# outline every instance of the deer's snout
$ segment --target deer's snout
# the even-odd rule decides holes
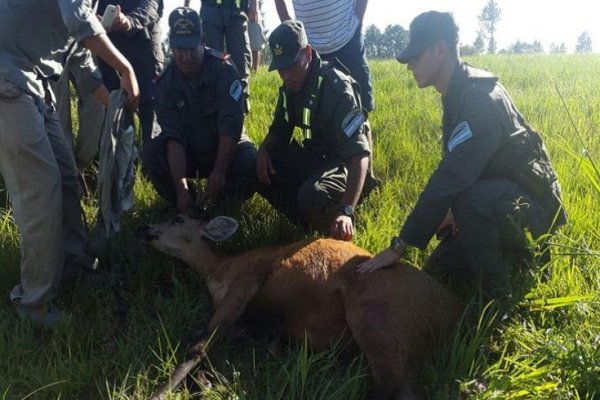
[[[154,226],[150,225],[146,225],[137,229],[136,233],[135,235],[138,240],[144,243],[149,243],[154,240],[158,239],[160,233]]]

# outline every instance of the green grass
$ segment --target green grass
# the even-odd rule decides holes
[[[570,221],[552,241],[552,263],[535,268],[528,278],[524,299],[511,313],[502,313],[496,305],[480,306],[474,298],[464,320],[453,339],[439,349],[424,371],[424,379],[432,399],[600,399],[600,173],[600,141],[597,137],[600,124],[600,56],[588,55],[540,55],[536,56],[484,56],[468,60],[497,73],[532,126],[541,131],[560,177]],[[119,275],[111,287],[97,287],[75,282],[64,282],[56,301],[72,318],[53,331],[20,320],[7,300],[0,303],[0,399],[96,399],[129,400],[147,398],[183,356],[194,331],[204,327],[210,315],[209,297],[201,279],[179,262],[135,242],[133,233],[138,226],[165,218],[165,206],[147,182],[140,178],[136,184],[136,207],[124,217],[123,228],[104,257],[104,268]],[[396,62],[372,61],[377,110],[370,116],[375,138],[375,171],[385,183],[358,208],[356,244],[376,252],[388,245],[390,237],[396,234],[441,154],[439,142],[441,114],[439,95],[431,89],[419,90],[405,68]],[[303,343],[284,346],[274,353],[266,340],[244,340],[216,344],[210,351],[210,362],[203,367],[213,386],[202,390],[192,385],[172,395],[171,399],[362,399],[366,390],[369,372],[365,362],[339,356],[343,343],[326,353],[314,353]],[[240,232],[226,250],[237,251],[267,244],[288,243],[305,235],[273,212],[263,200],[255,196],[247,205]],[[262,68],[252,81],[252,111],[245,126],[258,143],[266,134],[277,95],[278,76]],[[0,219],[0,293],[7,294],[18,280],[19,236],[9,209],[1,208]],[[434,244],[426,252],[410,251],[405,259],[416,266],[422,265]],[[89,221],[95,214],[95,200],[86,197],[85,208]],[[5,191],[1,191],[0,204],[5,204]]]

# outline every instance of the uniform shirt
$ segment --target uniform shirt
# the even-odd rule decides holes
[[[340,49],[350,41],[359,27],[359,22],[354,9],[355,0],[293,0],[292,2],[296,19],[303,22],[309,43],[320,54],[330,54]]]
[[[486,71],[460,64],[454,72],[445,95],[442,99],[444,111],[443,122],[443,157],[419,198],[414,209],[408,218],[400,233],[401,239],[410,245],[424,249],[455,200],[462,193],[477,181],[487,179],[512,179],[521,160],[529,160],[533,157],[529,137],[534,134],[518,112],[506,91],[498,82],[498,78]],[[544,158],[548,159],[545,149],[541,148]]]
[[[160,20],[163,8],[163,0],[99,0],[98,5],[98,12],[101,16],[108,5],[112,4],[121,6],[121,12],[126,15],[131,23],[131,29],[126,32],[120,32],[116,31],[109,34],[111,40],[119,50],[125,54],[130,61],[134,61],[147,62],[151,50],[154,58],[163,57],[154,53],[152,46],[154,46],[161,41]],[[144,52],[140,48],[140,43],[147,43],[148,47],[144,47]]]
[[[361,107],[358,93],[353,86],[354,82],[350,76],[333,67],[318,57],[317,53],[313,51],[313,58],[303,87],[299,93],[291,93],[282,85],[273,121],[269,129],[269,134],[279,138],[278,143],[290,143],[294,138],[294,130],[301,133],[303,125],[303,115],[305,108],[312,101],[316,102],[316,109],[312,110],[310,120],[311,138],[303,141],[303,145],[307,153],[307,157],[318,156],[325,161],[335,159],[347,162],[353,157],[359,155],[369,155],[371,151],[366,134],[366,117]],[[323,80],[320,89],[320,93],[315,93],[314,88],[321,76]],[[299,143],[302,139],[295,138]],[[315,170],[320,166],[314,165]],[[312,97],[313,92],[317,97]]]
[[[93,11],[90,0],[0,0],[0,77],[11,81],[31,95],[40,99],[44,97],[44,88],[41,79],[56,78],[61,74],[69,52],[73,49],[74,43],[105,32]]]
[[[249,140],[246,135],[242,135],[244,117],[243,98],[243,88],[236,68],[221,53],[205,48],[203,64],[197,80],[193,82],[186,81],[174,62],[170,63],[157,81],[156,87],[155,108],[161,130],[160,135],[162,140],[171,139],[181,144],[186,150],[186,155],[196,162],[209,158],[214,160],[221,135],[232,137],[234,141]]]

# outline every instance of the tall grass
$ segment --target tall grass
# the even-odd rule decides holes
[[[600,124],[600,56],[546,55],[542,56],[485,56],[468,60],[497,73],[530,123],[541,132],[560,177],[570,221],[552,241],[552,262],[532,268],[527,282],[518,282],[526,296],[508,313],[496,304],[481,304],[476,296],[459,292],[471,305],[452,340],[441,346],[424,370],[423,379],[433,399],[600,399],[600,198],[598,169],[600,142],[597,138]],[[181,263],[136,243],[133,233],[137,226],[167,217],[166,205],[141,176],[136,183],[136,205],[124,218],[123,228],[103,257],[103,267],[111,273],[111,285],[96,286],[80,282],[64,282],[56,302],[71,314],[70,320],[51,331],[20,320],[7,300],[0,304],[0,399],[96,399],[129,400],[146,398],[180,361],[197,330],[205,326],[210,315],[209,296],[201,280]],[[358,207],[356,243],[374,252],[381,250],[397,232],[440,157],[440,134],[441,108],[438,94],[431,89],[419,90],[405,68],[396,62],[371,62],[377,107],[370,117],[375,137],[375,171],[384,184]],[[211,346],[210,361],[201,366],[212,385],[206,387],[204,379],[190,380],[172,399],[362,399],[368,383],[368,369],[364,361],[343,356],[343,344],[325,353],[312,353],[305,343],[284,345],[274,352],[267,339],[243,339]],[[305,235],[272,210],[265,201],[256,196],[247,203],[239,234],[224,250],[234,252],[266,244],[287,243]],[[266,133],[277,94],[278,76],[263,69],[252,80],[252,111],[245,124],[252,138],[259,143]],[[0,208],[0,292],[7,293],[18,280],[18,233],[9,209]],[[410,252],[405,258],[419,267],[432,249]],[[84,198],[87,219],[93,221],[96,204],[94,198]]]

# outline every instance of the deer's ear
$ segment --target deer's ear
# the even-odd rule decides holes
[[[237,231],[238,227],[238,222],[234,219],[229,217],[223,216],[218,216],[211,220],[207,224],[202,227],[202,231],[204,235],[211,240],[216,242],[223,241],[228,239]]]

